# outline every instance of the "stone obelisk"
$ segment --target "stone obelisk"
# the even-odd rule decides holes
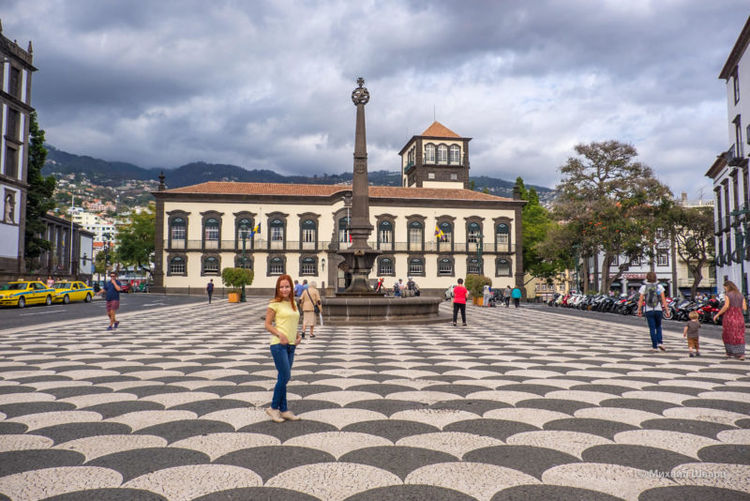
[[[352,92],[352,100],[356,107],[356,116],[351,217],[350,228],[351,244],[348,249],[343,249],[338,252],[344,259],[352,275],[351,285],[346,289],[345,294],[366,294],[373,292],[369,285],[368,277],[374,261],[380,252],[372,249],[367,242],[373,228],[369,220],[369,187],[367,167],[365,112],[364,108],[370,97],[368,90],[364,86],[364,78],[357,78],[358,87]]]

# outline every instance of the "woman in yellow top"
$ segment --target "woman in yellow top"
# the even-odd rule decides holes
[[[275,386],[271,406],[266,411],[273,421],[279,423],[289,419],[295,421],[301,419],[287,409],[287,385],[291,377],[291,370],[296,346],[301,342],[301,337],[297,330],[300,315],[295,303],[291,276],[285,274],[278,277],[275,289],[275,296],[269,304],[266,315],[265,328],[271,333],[270,348],[278,374],[277,382]]]

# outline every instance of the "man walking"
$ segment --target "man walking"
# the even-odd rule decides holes
[[[510,285],[507,285],[505,289],[504,290],[504,296],[505,304],[506,308],[509,308],[512,292]]]
[[[517,286],[512,289],[511,295],[513,299],[515,309],[519,307],[520,300],[522,296],[522,292],[520,288]]]
[[[206,289],[207,291],[209,305],[212,301],[212,295],[214,290],[214,286],[213,279],[210,279]]]
[[[117,328],[120,322],[116,320],[116,312],[119,308],[119,302],[120,298],[119,294],[121,290],[121,283],[117,280],[115,272],[111,272],[109,281],[105,282],[100,294],[105,295],[106,303],[106,311],[111,323],[107,329],[109,331]]]
[[[457,315],[460,310],[463,326],[467,326],[466,319],[466,299],[468,291],[463,285],[463,279],[459,278],[456,285],[453,289],[453,326],[457,326]]]

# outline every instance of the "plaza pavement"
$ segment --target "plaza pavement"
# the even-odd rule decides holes
[[[180,306],[123,315],[119,330],[107,333],[105,317],[0,333],[0,499],[111,500],[366,500],[495,501],[515,499],[625,500],[750,500],[750,362],[723,360],[721,342],[705,340],[701,358],[688,358],[682,337],[666,335],[667,353],[650,353],[647,328],[567,316],[544,310],[469,307],[469,327],[429,326],[322,327],[297,350],[289,391],[290,407],[304,420],[273,424],[261,409],[269,403],[276,376],[262,323],[266,300],[250,299],[248,303]]]

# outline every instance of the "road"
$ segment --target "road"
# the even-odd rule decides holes
[[[40,305],[34,305],[21,309],[14,307],[0,307],[0,330],[26,327],[43,323],[90,318],[96,321],[100,321],[105,327],[108,323],[105,310],[105,301],[99,297],[91,303],[75,302],[67,305],[59,304],[54,304],[50,306]],[[205,302],[206,298],[202,296],[170,295],[136,293],[134,294],[121,294],[120,313],[124,313],[141,310],[148,310],[161,307]]]

